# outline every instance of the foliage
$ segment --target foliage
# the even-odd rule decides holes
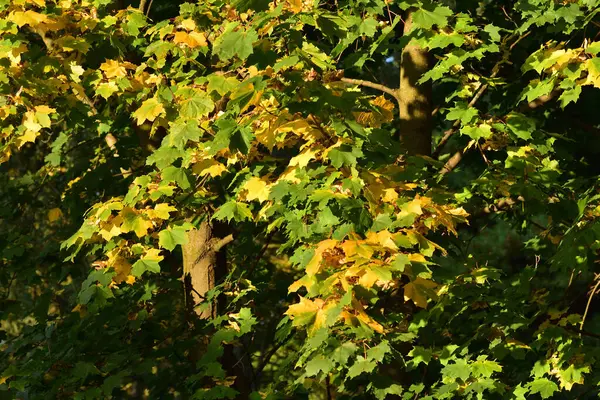
[[[0,395],[9,398],[320,398],[433,399],[456,398],[596,398],[600,382],[599,355],[600,318],[594,314],[600,207],[596,168],[600,77],[598,0],[438,1],[341,0],[337,2],[244,0],[213,0],[160,6],[158,13],[105,0],[0,0],[0,119],[0,188],[1,332]],[[437,61],[419,81],[433,84],[435,150],[432,156],[405,154],[393,95],[360,82],[373,79],[395,88],[400,51],[410,42],[428,50]],[[224,247],[228,271],[198,307],[219,303],[219,316],[199,320],[186,309],[180,248],[188,243],[187,233],[207,220],[233,234],[233,242]],[[403,12],[412,13],[413,28],[403,36]]]

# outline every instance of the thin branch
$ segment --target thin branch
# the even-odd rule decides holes
[[[232,234],[229,234],[229,235],[221,239],[219,239],[212,244],[212,251],[217,252],[226,245],[233,241],[234,239]]]
[[[369,87],[389,94],[398,100],[399,96],[398,89],[394,89],[381,84],[376,83],[369,81],[349,78],[340,78],[343,82],[356,85],[361,86]]]
[[[596,284],[589,295],[588,301],[585,310],[582,320],[580,324],[580,331],[583,331],[583,326],[588,313],[592,298],[596,293],[596,291],[600,285],[600,275],[595,278],[598,280]]]
[[[153,3],[153,0],[150,0],[150,2],[147,9],[145,14],[146,16],[147,17],[148,17]]]

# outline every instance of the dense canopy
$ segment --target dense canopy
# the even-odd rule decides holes
[[[407,399],[596,399],[600,390],[600,168],[595,166],[600,156],[600,0],[204,0],[198,1],[0,0],[0,389],[0,399]]]

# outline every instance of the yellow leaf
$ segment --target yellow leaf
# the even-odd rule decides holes
[[[108,259],[108,266],[113,267],[116,273],[117,274],[113,277],[113,281],[118,284],[122,282],[127,279],[130,274],[132,265],[127,259],[117,254],[113,257]]]
[[[148,210],[147,213],[150,218],[155,219],[161,219],[165,220],[169,219],[170,215],[168,214],[171,212],[176,212],[177,210],[176,208],[172,206],[167,203],[160,203],[155,206],[154,210]]]
[[[127,69],[116,60],[108,60],[100,65],[100,68],[108,79],[122,77],[127,76]]]
[[[190,48],[194,48],[202,46],[208,46],[208,44],[204,35],[204,34],[197,32],[190,32],[190,33],[183,31],[179,31],[174,34],[173,42],[176,44],[184,44],[190,47]]]
[[[328,239],[319,243],[316,249],[313,257],[309,263],[306,268],[306,273],[309,275],[316,275],[320,270],[323,258],[323,254],[325,251],[333,249],[338,243],[338,241],[333,239]]]
[[[52,223],[53,223],[61,219],[63,215],[62,210],[61,212],[60,208],[54,208],[50,210],[49,209],[47,217],[49,222]]]
[[[18,138],[18,146],[19,150],[25,143],[31,142],[33,143],[39,134],[39,133],[28,129],[28,130],[24,131],[26,132]]]
[[[302,0],[287,0],[286,2],[289,9],[294,13],[298,13],[302,11],[302,7],[303,3]]]
[[[352,257],[357,255],[366,259],[370,259],[373,254],[374,254],[375,250],[369,245],[364,241],[352,240],[348,240],[341,244],[341,246],[347,258],[348,257]]]
[[[414,281],[410,282],[404,286],[404,297],[405,301],[412,300],[414,304],[421,308],[427,308],[427,300],[430,298],[437,299],[437,294],[434,292],[438,285],[435,282],[421,278],[416,278]]]
[[[45,14],[41,14],[30,10],[23,12],[19,11],[11,12],[8,19],[16,24],[20,27],[27,25],[34,27],[48,20],[48,18]]]
[[[268,184],[263,180],[258,177],[253,177],[245,183],[243,187],[247,192],[246,196],[246,200],[252,201],[253,200],[259,200],[261,203],[267,200],[270,192],[270,188]]]
[[[226,166],[219,162],[213,159],[206,159],[198,162],[193,165],[192,169],[193,173],[197,174],[202,177],[208,175],[212,177],[216,177],[221,175],[227,170]]]
[[[294,157],[291,158],[289,164],[291,166],[297,166],[301,168],[305,168],[308,164],[310,160],[314,159],[315,157],[318,152],[318,150],[313,150],[309,148],[307,148],[298,155]]]
[[[383,202],[390,203],[395,203],[399,196],[395,189],[391,188],[383,190],[383,194],[382,198]]]
[[[114,237],[119,236],[122,232],[120,228],[123,219],[119,216],[111,218],[108,222],[102,222],[100,225],[99,233],[102,238],[106,241],[108,241]]]
[[[153,121],[160,115],[165,112],[163,105],[155,98],[150,98],[143,102],[141,106],[132,114],[137,120],[137,124],[141,125],[147,120],[151,122]]]
[[[196,25],[193,19],[189,18],[182,21],[181,20],[180,26],[184,29],[189,30],[187,31],[192,31],[196,29]]]
[[[354,113],[356,119],[359,124],[369,127],[380,127],[383,123],[390,122],[393,120],[394,103],[388,100],[384,96],[380,96],[370,102],[377,109],[366,112],[358,112]]]
[[[291,305],[285,313],[287,315],[293,320],[300,315],[310,313],[316,313],[319,309],[323,307],[324,303],[323,299],[316,299],[313,301],[304,297],[300,297],[300,302],[296,304]]]
[[[376,233],[374,232],[367,232],[367,242],[378,245],[391,250],[398,250],[398,248],[393,240],[393,234],[387,230],[383,230]]]
[[[414,199],[411,201],[406,203],[401,206],[401,210],[407,213],[413,213],[418,215],[422,215],[421,200],[419,199]]]

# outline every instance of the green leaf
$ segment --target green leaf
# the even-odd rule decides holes
[[[529,389],[531,394],[536,394],[536,393],[540,394],[541,398],[544,399],[550,398],[558,390],[558,386],[552,381],[546,378],[537,379],[529,384]]]
[[[223,96],[230,92],[240,85],[240,82],[236,78],[232,77],[226,77],[225,75],[217,74],[213,74],[208,77],[208,81],[207,90],[209,93],[215,91],[220,95]]]
[[[166,183],[172,182],[176,182],[178,186],[182,189],[189,189],[191,186],[191,184],[187,174],[186,173],[185,169],[172,166],[170,166],[162,170],[161,177],[162,181]]]
[[[178,121],[171,124],[170,133],[162,140],[162,147],[166,146],[178,148],[179,150],[183,150],[187,142],[190,141],[198,142],[202,134],[202,132],[196,121],[190,121],[186,122]]]
[[[383,361],[385,354],[390,353],[391,349],[387,341],[383,341],[375,347],[368,349],[366,354],[367,360],[374,360],[380,363]]]
[[[373,371],[377,365],[376,361],[368,360],[361,356],[358,356],[356,361],[354,363],[348,370],[347,379],[351,379],[356,377],[364,373],[369,373]]]
[[[160,272],[160,267],[159,262],[164,258],[161,256],[159,256],[157,251],[153,252],[150,252],[135,262],[132,266],[131,272],[133,276],[138,277],[142,276],[145,272],[158,273]]]
[[[477,361],[474,362],[471,366],[473,375],[488,378],[495,372],[501,372],[503,367],[494,361],[487,360],[487,356],[483,355],[478,357]]]
[[[326,374],[335,366],[332,360],[322,355],[314,357],[306,364],[305,369],[305,373],[307,377],[315,376],[322,372],[322,373]]]
[[[343,166],[355,166],[357,162],[357,158],[363,156],[362,151],[358,148],[345,144],[333,149],[328,153],[328,157],[330,160],[332,165],[337,168],[341,168]]]
[[[492,131],[490,125],[484,123],[477,126],[463,126],[460,131],[462,134],[466,135],[475,140],[484,139],[489,139],[492,135]]]
[[[467,379],[471,376],[471,371],[467,362],[463,359],[456,359],[453,364],[449,364],[445,366],[442,370],[442,374],[446,377],[455,379],[459,379],[466,383]]]
[[[424,348],[419,346],[415,346],[409,353],[409,356],[413,357],[412,364],[415,368],[421,363],[428,365],[432,358],[433,354],[432,350]]]
[[[479,111],[474,107],[469,107],[466,102],[458,102],[454,107],[450,109],[445,118],[450,121],[460,120],[463,125],[470,124],[477,115],[478,117]]]
[[[166,229],[159,232],[159,245],[164,248],[172,252],[177,245],[182,245],[187,244],[188,240],[185,228],[180,226],[176,226],[174,227],[170,227]]]
[[[348,359],[357,352],[358,346],[351,342],[345,342],[336,348],[331,355],[331,359],[339,365],[344,367],[348,363]]]
[[[528,140],[532,138],[532,134],[536,128],[536,124],[534,120],[525,116],[521,114],[515,113],[511,113],[507,118],[506,123],[510,131],[519,138],[524,140]]]
[[[559,100],[561,104],[561,108],[565,108],[570,102],[576,103],[579,98],[582,91],[582,87],[578,85],[570,89],[563,91],[563,92],[559,98]]]
[[[229,222],[232,220],[239,222],[246,220],[250,220],[254,217],[247,204],[242,203],[231,200],[224,204],[217,210],[213,216],[214,219],[221,220],[226,220]]]
[[[446,27],[448,24],[448,17],[452,15],[452,10],[447,7],[443,6],[431,6],[430,9],[421,8],[413,12],[412,16],[414,24],[418,27],[424,29],[431,29],[433,25],[437,25],[437,27],[442,28]]]
[[[193,96],[187,99],[182,102],[181,111],[181,115],[190,118],[197,119],[207,115],[214,110],[214,104],[210,97],[203,92],[194,92]]]
[[[241,29],[235,30],[240,24],[236,22],[229,22],[226,27],[224,32],[217,39],[214,44],[213,51],[222,61],[227,61],[236,56],[240,59],[243,60],[253,53],[253,49],[252,44],[259,39],[256,31],[252,29],[247,30]]]

